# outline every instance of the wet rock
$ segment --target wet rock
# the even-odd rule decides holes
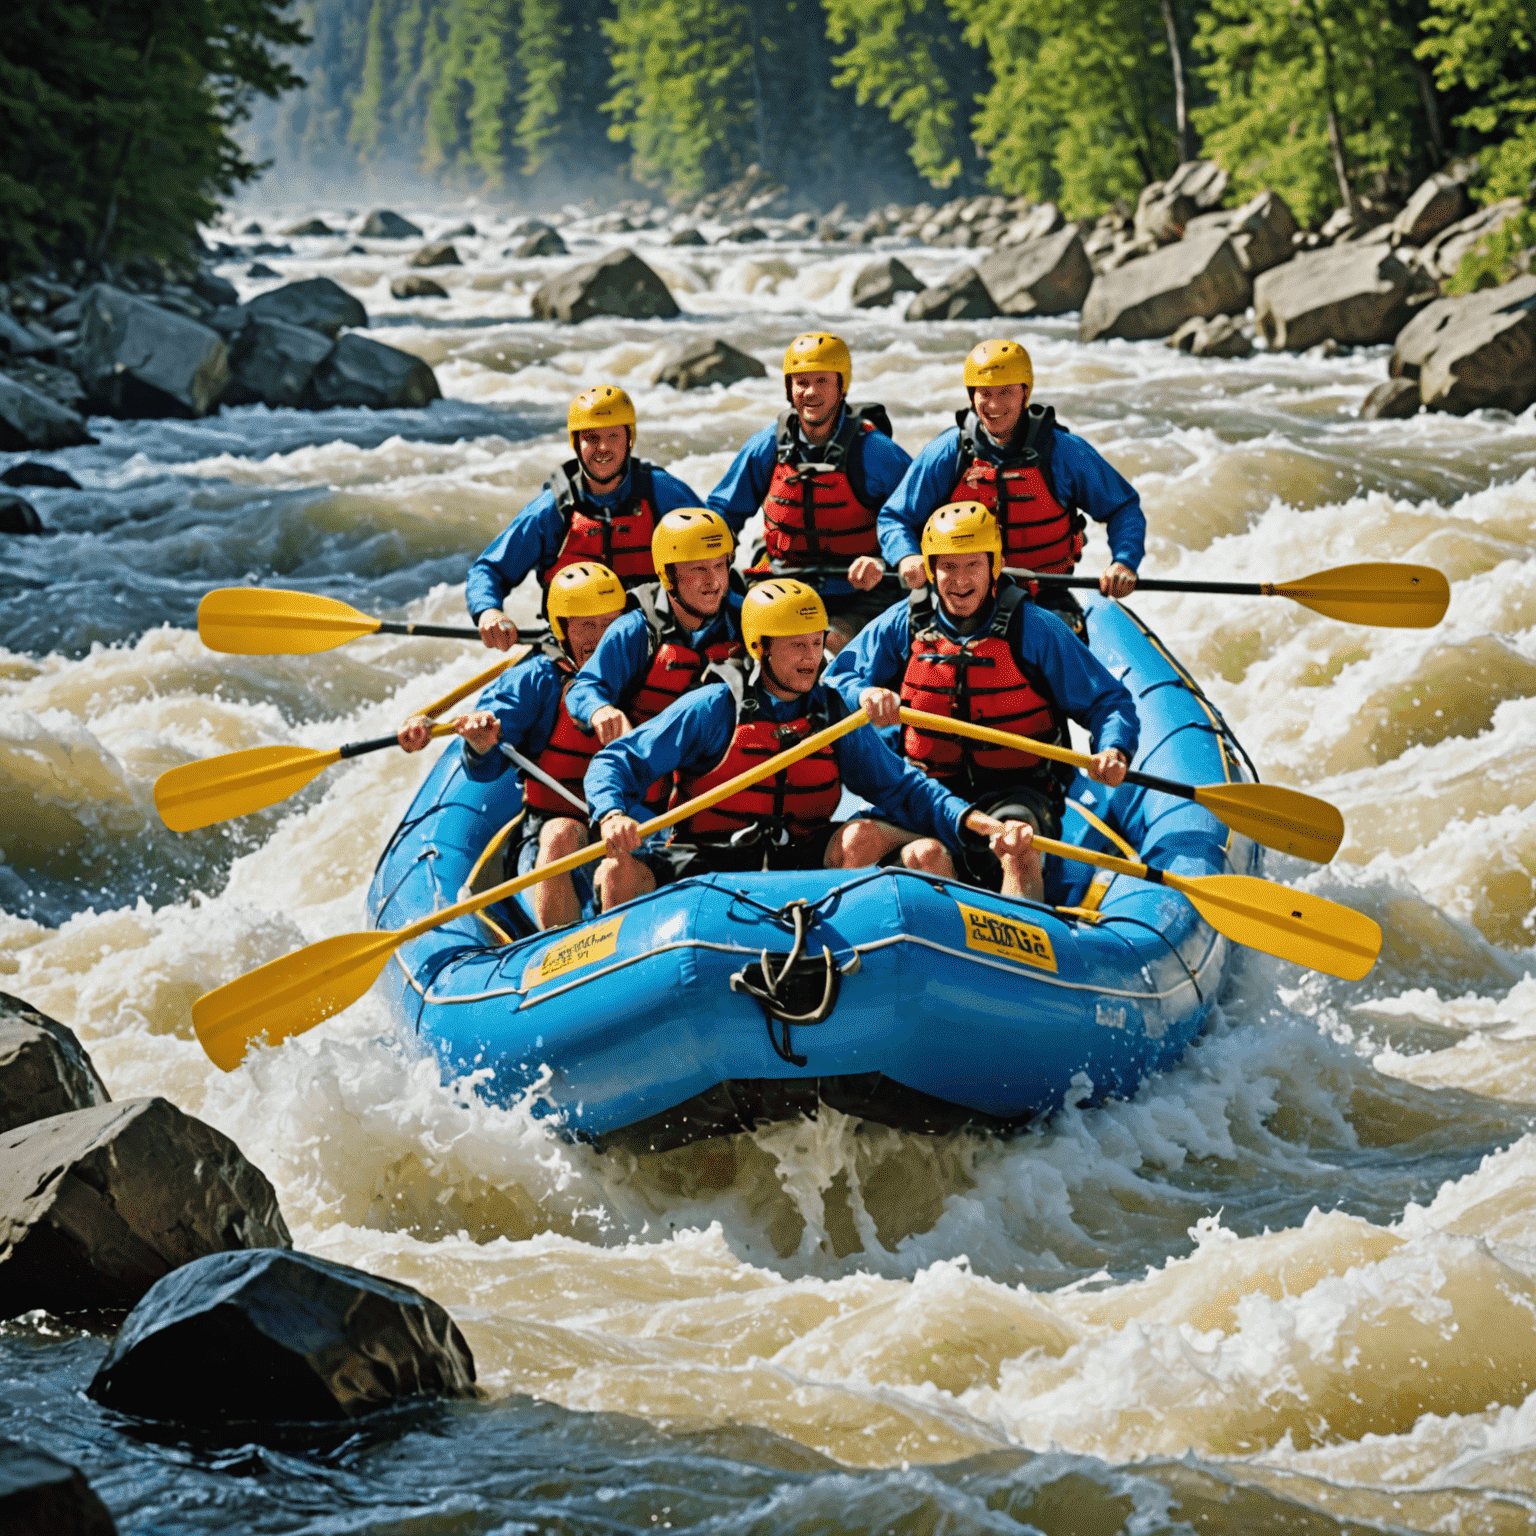
[[[111,1102],[109,1093],[73,1031],[15,997],[0,992],[0,1133],[40,1119]],[[71,487],[76,485],[70,476],[62,476]],[[47,471],[48,466],[25,466]]]
[[[340,337],[311,375],[304,402],[310,408],[321,409],[344,406],[378,409],[416,408],[427,405],[441,394],[434,372],[424,360],[353,332]]]
[[[1186,230],[1186,239],[1219,230],[1231,240],[1240,265],[1252,276],[1290,259],[1294,252],[1297,229],[1293,214],[1282,197],[1273,191],[1264,191],[1237,209],[1201,214],[1191,220]]]
[[[1053,202],[1046,202],[1035,206],[1019,215],[1003,229],[997,242],[1001,246],[1021,245],[1054,234],[1064,226],[1065,220],[1057,204]]]
[[[251,221],[240,230],[240,234],[247,236],[262,236],[265,232],[262,224],[256,221]]]
[[[1455,274],[1463,258],[1477,247],[1481,241],[1498,232],[1504,224],[1522,212],[1525,203],[1515,196],[1485,207],[1448,227],[1422,247],[1418,255],[1418,265],[1427,275],[1438,280],[1446,279]]]
[[[258,279],[278,278],[281,274],[263,262],[257,261],[248,266],[246,273],[247,277]]]
[[[9,1439],[0,1439],[0,1528],[9,1536],[116,1536],[117,1527],[106,1509],[79,1469],[43,1451]]]
[[[420,238],[424,232],[412,222],[387,209],[379,209],[369,213],[357,233],[364,238],[389,239]]]
[[[854,308],[865,309],[888,306],[901,292],[921,292],[924,285],[898,258],[888,257],[864,267],[857,275],[852,288],[851,298]]]
[[[1166,346],[1195,356],[1219,358],[1242,358],[1252,354],[1255,347],[1240,318],[1232,316],[1219,316],[1212,318],[1193,318],[1187,321],[1164,342]]]
[[[1154,182],[1144,187],[1139,197],[1133,217],[1133,227],[1136,235],[1162,245],[1181,239],[1189,222],[1199,212],[1192,198],[1162,182]]]
[[[1218,230],[1181,242],[1097,276],[1082,306],[1080,337],[1083,341],[1112,337],[1134,340],[1168,336],[1189,318],[1243,312],[1252,292],[1251,279],[1242,269],[1230,240]]]
[[[79,483],[66,471],[53,466],[32,461],[25,461],[10,467],[0,474],[0,483],[14,487],[32,486],[61,489],[81,489]],[[0,992],[0,1030],[4,1029],[5,1004],[13,1001]]]
[[[998,312],[992,297],[975,266],[961,268],[942,283],[922,290],[912,300],[905,315],[908,321],[977,319],[994,317]]]
[[[708,244],[701,232],[695,227],[689,227],[674,231],[669,237],[665,244],[673,247],[690,246],[703,246]]]
[[[10,360],[5,369],[4,376],[70,411],[83,414],[85,407],[85,391],[75,373],[65,366],[41,362],[35,359]],[[70,333],[66,333],[59,338],[62,347]],[[88,437],[84,440],[90,442],[95,440]]]
[[[0,536],[16,536],[39,535],[45,530],[33,506],[21,496],[10,493],[0,493]]]
[[[530,218],[524,220],[512,228],[509,233],[514,238],[527,238],[543,230],[554,228],[551,224],[541,218]]]
[[[191,1263],[158,1282],[128,1317],[87,1391],[106,1408],[149,1418],[209,1424],[257,1421],[333,1421],[357,1417],[412,1395],[464,1398],[476,1396],[474,1359],[459,1329],[441,1306],[410,1287],[302,1253],[271,1251],[219,1254]]]
[[[1403,243],[1421,246],[1450,226],[1464,218],[1469,211],[1470,201],[1463,178],[1453,173],[1437,172],[1420,184],[1390,226],[1393,232]]]
[[[1363,419],[1401,419],[1416,416],[1422,403],[1418,383],[1412,378],[1390,378],[1372,389],[1361,406],[1359,416]]]
[[[719,243],[752,243],[767,240],[767,234],[757,225],[745,220],[732,226],[720,237]]]
[[[229,380],[228,352],[223,337],[207,326],[105,284],[97,284],[87,291],[78,347],[72,357],[92,409],[123,418],[198,417],[212,411]]]
[[[700,338],[676,348],[664,358],[654,377],[654,382],[669,384],[677,390],[703,388],[718,384],[727,386],[746,379],[766,376],[766,369],[761,362],[719,338]]]
[[[300,408],[314,371],[329,354],[333,344],[319,331],[256,315],[240,331],[231,348],[231,381],[223,401],[232,405],[262,403],[272,407]]]
[[[423,246],[410,258],[410,266],[418,268],[427,268],[450,265],[462,265],[461,259],[452,243],[448,241],[436,241]]]
[[[1462,414],[1481,408],[1496,408],[1518,413],[1536,401],[1536,275],[1526,275],[1501,286],[1432,302],[1421,311],[1397,338],[1388,371],[1395,379],[1417,380],[1420,397],[1427,409]]]
[[[575,324],[598,314],[633,319],[674,318],[681,312],[663,280],[632,251],[622,247],[595,260],[576,266],[547,280],[534,294],[531,302],[534,318]]]
[[[1053,316],[1080,309],[1092,284],[1094,275],[1076,226],[1067,226],[1054,234],[1027,244],[998,250],[978,264],[978,271],[1000,314]]]
[[[330,278],[318,277],[289,284],[254,297],[245,307],[253,318],[272,319],[314,330],[334,339],[344,327],[362,328],[367,326],[367,313],[361,302]]]
[[[54,332],[34,323],[22,324],[0,308],[0,352],[4,352],[15,358],[25,358],[39,356],[51,356],[56,350],[58,343]]]
[[[0,1133],[0,1319],[42,1307],[56,1313],[131,1307],[162,1276],[197,1257],[237,1248],[291,1246],[271,1184],[230,1139],[160,1098],[139,1098],[56,1115]]]
[[[1260,275],[1254,286],[1254,309],[1258,326],[1270,347],[1302,352],[1326,338],[1348,345],[1366,345],[1391,341],[1409,317],[1411,297],[1417,286],[1408,268],[1388,247],[1344,245],[1296,256],[1293,260]]]
[[[393,279],[390,284],[390,292],[394,298],[401,300],[417,298],[444,298],[448,296],[446,289],[434,279],[418,274],[409,274]]]
[[[205,323],[224,337],[227,344],[232,344],[235,338],[251,323],[252,317],[250,313],[245,307],[237,305],[227,305],[214,309],[208,314]]]
[[[329,236],[337,233],[321,219],[316,216],[279,231],[285,237],[302,237]]]
[[[86,430],[84,419],[77,413],[10,377],[0,373],[0,451],[51,450],[95,441]]]
[[[476,237],[478,233],[476,226],[471,221],[464,221],[447,230],[443,231],[439,237],[442,240],[451,240],[463,237]]]
[[[537,231],[526,238],[517,248],[514,254],[517,259],[530,259],[538,257],[558,256],[568,254],[567,246],[557,231],[547,226],[543,226]]]
[[[239,305],[239,295],[234,285],[227,280],[204,270],[200,270],[193,278],[190,287],[197,297],[214,308]]]

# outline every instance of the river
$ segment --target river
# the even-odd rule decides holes
[[[305,238],[271,262],[286,279],[326,273],[361,297],[381,338],[429,360],[447,398],[421,413],[229,411],[203,422],[96,422],[100,444],[48,455],[84,488],[28,491],[52,534],[0,545],[0,985],[76,1028],[116,1098],[159,1093],[232,1135],[274,1182],[299,1247],[416,1284],[450,1308],[474,1349],[486,1402],[415,1407],[319,1443],[281,1434],[240,1446],[134,1428],[79,1395],[108,1342],[39,1316],[0,1326],[0,1429],[83,1466],[126,1532],[781,1532],[1532,1531],[1536,1511],[1536,414],[1358,421],[1386,353],[1196,361],[1156,343],[1078,344],[1074,320],[914,325],[848,304],[865,252],[814,243],[672,249],[627,235],[673,285],[684,319],[559,326],[529,320],[530,292],[551,271],[618,241],[568,232],[570,259],[506,257],[511,219],[476,207],[444,300],[395,302],[388,289],[412,245]],[[225,1077],[191,1035],[197,995],[302,943],[357,927],[372,864],[433,755],[376,754],[324,775],[299,798],[231,827],[177,838],[157,822],[154,777],[190,757],[281,742],[322,748],[381,733],[485,663],[457,642],[373,638],[312,658],[219,657],[197,641],[194,606],[207,588],[250,580],[334,594],[370,611],[458,623],[466,565],[564,457],[564,409],[579,387],[612,379],[637,399],[641,448],[705,495],[742,441],[782,406],[776,360],[806,326],[836,329],[854,350],[856,397],[884,401],[909,452],[950,423],[967,348],[998,331],[1027,343],[1042,398],[1136,483],[1148,512],[1147,574],[1270,581],[1367,558],[1432,563],[1452,579],[1450,615],[1432,632],[1347,628],[1282,600],[1149,596],[1130,600],[1209,689],[1266,777],[1340,805],[1348,840],[1326,871],[1271,855],[1269,872],[1373,915],[1387,934],[1381,962],[1350,984],[1246,954],[1207,1036],[1132,1101],[1069,1109],[1013,1141],[905,1136],[836,1116],[639,1160],[555,1141],[528,1112],[490,1107],[401,1042],[371,1001]],[[769,364],[768,378],[684,395],[649,382],[660,355],[688,330],[720,335]],[[970,253],[902,249],[918,276],[936,279]],[[264,287],[238,261],[220,268],[248,296]],[[458,209],[415,214],[430,234],[464,217]],[[1097,527],[1086,568],[1107,558]]]

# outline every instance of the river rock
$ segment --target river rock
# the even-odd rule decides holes
[[[364,238],[391,239],[420,238],[424,232],[412,222],[387,209],[379,209],[369,213],[357,233]]]
[[[538,257],[559,256],[568,254],[567,246],[557,231],[547,226],[543,227],[523,240],[514,253],[517,259],[530,259]]]
[[[8,467],[0,476],[0,483],[13,487],[33,486],[57,489],[81,489],[80,484],[70,473],[54,466],[32,461],[25,461]],[[3,1004],[6,996],[0,993],[0,1021],[3,1021]]]
[[[1260,275],[1253,288],[1256,323],[1271,348],[1301,352],[1328,338],[1347,345],[1367,345],[1391,341],[1408,319],[1414,276],[1388,247],[1343,245],[1298,255],[1293,260]]]
[[[410,259],[410,266],[418,268],[427,268],[450,265],[463,265],[454,245],[450,241],[442,240],[429,243],[418,250]]]
[[[93,442],[81,415],[5,374],[0,374],[0,452],[49,450]]]
[[[345,406],[379,409],[414,408],[424,406],[442,395],[433,371],[424,360],[356,333],[342,335],[314,370],[305,393],[305,405],[317,409]]]
[[[323,220],[317,217],[312,217],[280,231],[285,237],[304,237],[329,236],[335,233]]]
[[[1496,408],[1518,413],[1536,401],[1536,275],[1526,275],[1501,286],[1432,302],[1419,313],[1398,338],[1388,369],[1394,378],[1417,378],[1420,397],[1428,409],[1459,414],[1482,408]]]
[[[1240,358],[1250,356],[1254,350],[1252,339],[1248,335],[1240,318],[1233,316],[1219,316],[1211,318],[1193,318],[1187,321],[1165,342],[1166,346],[1195,356],[1219,358]]]
[[[1239,263],[1231,241],[1219,230],[1186,240],[1097,276],[1082,306],[1080,336],[1083,342],[1109,336],[1135,340],[1171,335],[1188,318],[1242,312],[1250,301],[1251,281]]]
[[[1228,173],[1220,163],[1212,160],[1195,160],[1180,163],[1172,174],[1163,184],[1168,192],[1181,194],[1189,198],[1198,210],[1205,211],[1219,207],[1226,193],[1229,181]]]
[[[303,1253],[270,1251],[217,1254],[187,1265],[156,1283],[129,1316],[87,1390],[90,1396],[109,1409],[144,1417],[209,1425],[248,1421],[333,1421],[357,1417],[409,1396],[476,1397],[474,1359],[460,1331],[442,1307],[413,1288]]]
[[[673,247],[694,246],[703,246],[707,244],[704,235],[695,227],[690,226],[673,232],[667,239],[666,244]]]
[[[0,992],[0,1133],[40,1119],[111,1102],[109,1093],[73,1031],[15,997]]]
[[[1469,210],[1470,202],[1463,179],[1451,173],[1437,172],[1420,184],[1390,226],[1393,234],[1402,242],[1410,245],[1421,246],[1450,226],[1464,218]]]
[[[0,1530],[8,1536],[116,1536],[117,1528],[106,1508],[79,1469],[45,1452],[9,1439],[0,1439]]]
[[[897,257],[887,257],[862,268],[855,279],[851,292],[852,303],[855,308],[865,309],[888,306],[901,292],[921,292],[924,285]]]
[[[1402,419],[1417,415],[1422,402],[1417,380],[1407,378],[1390,378],[1371,390],[1360,408],[1359,415],[1361,419]]]
[[[390,284],[390,292],[394,298],[401,300],[417,298],[444,298],[448,296],[446,289],[434,279],[421,274],[412,273],[393,279]]]
[[[32,505],[24,498],[13,493],[0,493],[0,536],[17,536],[40,535],[44,530],[42,522]]]
[[[265,279],[278,278],[281,274],[262,261],[255,261],[247,268],[246,277],[257,279]]]
[[[976,267],[965,265],[940,284],[923,289],[910,303],[905,317],[908,321],[976,319],[993,317],[999,312]]]
[[[307,388],[316,368],[329,355],[333,344],[319,331],[256,314],[240,332],[231,347],[232,378],[224,402],[232,405],[262,403],[272,407],[299,408],[304,402]]]
[[[160,1098],[139,1098],[59,1114],[0,1133],[0,1319],[43,1307],[54,1313],[132,1307],[157,1279],[197,1257],[236,1248],[292,1246],[271,1185],[229,1138]]]
[[[16,359],[55,354],[58,345],[57,338],[53,332],[33,323],[24,325],[0,308],[0,349]]]
[[[1153,182],[1144,187],[1139,197],[1133,217],[1133,227],[1136,235],[1162,245],[1181,239],[1190,220],[1196,216],[1198,209],[1193,199],[1161,182]]]
[[[476,237],[478,233],[476,226],[471,222],[466,220],[442,232],[438,238],[445,240],[450,240],[463,237]]]
[[[1217,211],[1196,216],[1187,226],[1186,239],[1214,231],[1224,232],[1231,241],[1241,266],[1252,276],[1290,259],[1295,249],[1296,223],[1289,206],[1278,193],[1265,190],[1237,209]]]
[[[228,352],[223,338],[209,327],[102,283],[86,291],[79,344],[72,358],[93,409],[123,418],[196,417],[213,410],[229,379]]]
[[[1076,226],[1066,226],[1056,233],[1027,244],[999,249],[980,263],[977,269],[1000,314],[1053,316],[1081,309],[1093,281],[1094,275]]]
[[[198,270],[191,282],[191,289],[201,299],[216,308],[239,305],[238,291],[231,282],[205,270]]]
[[[1463,258],[1483,240],[1498,232],[1506,222],[1523,212],[1524,204],[1520,198],[1513,197],[1485,207],[1448,227],[1422,247],[1418,255],[1418,265],[1431,277],[1441,280],[1454,276]]]
[[[1014,246],[1045,238],[1063,228],[1065,219],[1058,205],[1053,202],[1045,202],[1029,209],[1020,215],[1004,228],[997,242],[999,246]]]
[[[334,340],[343,328],[365,328],[368,322],[366,311],[362,303],[329,277],[315,278],[289,283],[255,297],[245,306],[252,316],[277,320],[312,329]]]
[[[550,278],[533,295],[531,305],[534,318],[575,324],[598,314],[632,319],[675,318],[680,312],[672,294],[660,277],[630,249],[621,248]]]
[[[720,338],[705,337],[685,343],[666,356],[654,376],[653,382],[669,384],[679,390],[703,388],[718,384],[727,386],[746,379],[766,376],[766,369],[761,362]]]

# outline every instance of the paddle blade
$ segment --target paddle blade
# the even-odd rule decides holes
[[[274,1044],[310,1029],[349,1006],[369,990],[400,941],[395,933],[386,931],[343,935],[322,941],[260,967],[200,997],[192,1009],[196,1035],[209,1057],[222,1071],[233,1071],[254,1043]]]
[[[1196,787],[1194,799],[1235,831],[1263,845],[1318,863],[1328,863],[1337,851],[1345,831],[1341,811],[1328,802],[1292,789],[1268,784],[1236,783]]]
[[[325,651],[379,630],[381,622],[338,600],[293,591],[240,587],[217,589],[206,594],[198,608],[198,632],[205,646],[219,652],[250,655],[303,654]]]
[[[173,831],[187,832],[252,813],[279,802],[298,792],[325,768],[340,760],[340,752],[272,745],[181,765],[158,776],[154,789],[155,804],[164,823]]]
[[[1235,942],[1323,973],[1358,981],[1370,971],[1380,951],[1382,937],[1379,925],[1363,914],[1311,894],[1249,876],[1227,875],[1187,878],[1163,872],[1163,883],[1185,895],[1209,924]]]
[[[1369,626],[1419,628],[1435,627],[1446,614],[1450,598],[1449,583],[1443,573],[1431,567],[1388,563],[1362,563],[1332,569],[1294,581],[1273,584],[1272,593],[1290,598],[1310,609],[1340,621]]]

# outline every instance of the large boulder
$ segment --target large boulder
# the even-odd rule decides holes
[[[51,450],[95,441],[87,431],[84,419],[78,413],[5,375],[0,373],[0,451]]]
[[[0,992],[0,1133],[47,1117],[108,1103],[111,1098],[89,1057],[72,1031],[20,999]]]
[[[977,269],[1000,314],[1053,316],[1080,309],[1093,282],[1093,272],[1076,226],[1066,226],[1056,233],[1026,244],[1001,248],[983,260]]]
[[[514,253],[516,259],[531,259],[539,257],[560,256],[568,254],[567,246],[557,231],[549,226],[542,226],[523,240]],[[701,238],[697,243],[704,243]]]
[[[991,318],[999,312],[976,267],[964,266],[942,282],[919,292],[910,303],[905,318],[909,321],[946,321]]]
[[[1431,277],[1442,281],[1454,275],[1464,257],[1471,252],[1484,240],[1500,231],[1504,224],[1521,213],[1525,205],[1519,197],[1513,197],[1482,208],[1446,228],[1424,245],[1417,254],[1418,265]]]
[[[1290,259],[1294,252],[1297,227],[1293,214],[1279,193],[1265,190],[1237,209],[1217,211],[1199,215],[1191,220],[1186,230],[1186,238],[1192,238],[1214,231],[1222,231],[1231,241],[1241,266],[1252,276]]]
[[[391,239],[420,238],[423,233],[420,227],[390,210],[380,209],[369,213],[357,233],[366,238],[384,238]]]
[[[245,1421],[332,1421],[353,1418],[417,1394],[461,1399],[476,1396],[474,1359],[461,1333],[443,1308],[411,1287],[299,1252],[223,1253],[186,1266],[156,1283],[128,1317],[87,1391],[106,1408],[137,1416],[207,1425]]]
[[[325,276],[286,284],[259,295],[244,306],[252,316],[276,320],[317,331],[334,340],[343,328],[365,328],[369,322],[363,304],[338,284]]]
[[[1498,408],[1518,413],[1536,401],[1536,275],[1525,275],[1502,286],[1432,302],[1417,314],[1397,339],[1388,369],[1393,378],[1417,379],[1421,401],[1427,408],[1461,415],[1480,408]]]
[[[622,247],[590,262],[581,264],[550,278],[534,294],[531,302],[534,318],[575,324],[597,315],[634,319],[675,318],[680,312],[670,291],[660,277],[632,251]]]
[[[340,337],[311,374],[303,402],[311,408],[320,409],[342,406],[388,409],[421,407],[440,397],[441,392],[431,367],[419,358],[354,332]]]
[[[24,498],[11,492],[0,493],[0,536],[33,536],[42,534],[44,530],[41,520],[34,507]]]
[[[106,1508],[78,1469],[46,1452],[9,1439],[0,1439],[0,1530],[8,1536],[116,1536],[117,1528]]]
[[[256,315],[239,333],[231,348],[232,379],[224,398],[227,404],[263,403],[269,406],[297,408],[304,403],[307,389],[317,366],[330,354],[333,344],[320,331]]]
[[[1256,323],[1271,348],[1301,352],[1326,339],[1355,346],[1390,342],[1407,320],[1416,286],[1413,274],[1388,246],[1347,244],[1303,254],[1260,275],[1253,288]]]
[[[728,385],[747,379],[766,376],[766,369],[760,361],[719,338],[703,337],[688,342],[670,352],[663,360],[654,377],[654,382],[669,384],[679,390],[703,388],[717,384]]]
[[[215,407],[229,379],[228,351],[223,338],[211,328],[105,284],[95,284],[85,293],[79,341],[72,358],[93,410],[123,418],[194,417],[205,415]]]
[[[1083,341],[1113,337],[1135,340],[1168,336],[1189,318],[1243,312],[1251,298],[1252,286],[1248,274],[1242,269],[1231,241],[1220,230],[1178,243],[1097,276],[1082,306],[1080,336]]]
[[[901,292],[921,292],[924,285],[898,258],[891,256],[874,262],[859,270],[850,293],[854,308],[865,309],[888,306]]]
[[[463,265],[453,244],[447,240],[440,240],[424,245],[410,258],[410,266],[417,268],[428,268],[449,265]]]
[[[1392,233],[1405,244],[1421,246],[1466,216],[1471,205],[1463,177],[1438,171],[1420,184],[1391,225]]]
[[[160,1098],[139,1098],[59,1114],[0,1133],[0,1319],[43,1307],[55,1313],[131,1308],[160,1277],[198,1257],[238,1248],[292,1246],[271,1184],[228,1137]]]

